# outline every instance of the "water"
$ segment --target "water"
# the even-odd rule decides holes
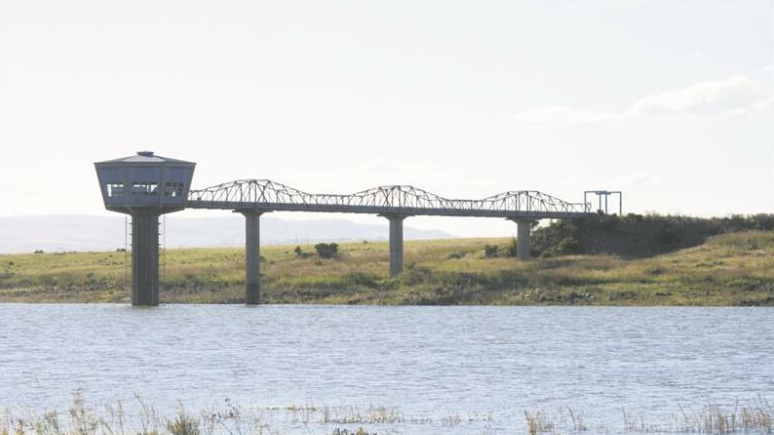
[[[697,411],[709,403],[730,407],[763,399],[774,402],[774,308],[474,307],[245,306],[201,305],[167,305],[156,308],[134,308],[124,305],[0,304],[0,408],[29,413],[67,409],[75,392],[80,390],[88,405],[96,409],[119,400],[129,409],[138,395],[162,413],[173,413],[180,400],[188,410],[223,404],[226,398],[248,409],[259,410],[263,418],[282,433],[330,433],[336,427],[356,428],[358,424],[319,424],[314,416],[306,426],[280,408],[296,405],[356,406],[363,409],[373,404],[398,409],[407,422],[370,427],[382,433],[479,433],[502,434],[525,433],[524,410],[543,410],[560,419],[559,409],[568,406],[581,415],[592,433],[619,433],[623,428],[621,406],[656,424],[679,412],[678,406]],[[449,416],[460,416],[459,423],[448,424]]]

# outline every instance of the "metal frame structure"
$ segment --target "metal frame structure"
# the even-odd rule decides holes
[[[516,218],[575,218],[588,214],[588,204],[567,202],[539,191],[510,191],[479,200],[461,199],[449,199],[412,186],[400,185],[381,186],[347,195],[337,194],[317,194],[309,193],[269,180],[244,179],[221,184],[199,190],[190,190],[185,208],[275,211],[336,212],[410,216],[417,215]]]
[[[588,195],[592,194],[597,196],[598,204],[597,212],[603,212],[608,215],[609,211],[609,204],[608,200],[611,195],[617,195],[619,202],[618,215],[621,216],[622,214],[622,191],[594,190],[584,191],[584,203],[588,212],[591,212],[591,204],[588,200]],[[604,209],[603,206],[603,197],[604,199]]]

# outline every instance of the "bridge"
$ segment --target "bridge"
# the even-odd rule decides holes
[[[618,193],[620,210],[621,191],[586,191],[582,203],[571,203],[536,190],[514,190],[481,199],[449,199],[415,187],[403,185],[382,186],[350,194],[309,193],[270,180],[260,179],[237,180],[198,190],[190,189],[195,163],[157,156],[147,151],[125,158],[95,163],[106,209],[132,215],[132,301],[134,305],[158,305],[158,218],[160,214],[187,209],[206,209],[229,210],[243,214],[246,219],[245,255],[246,259],[246,304],[260,304],[260,215],[273,211],[374,214],[385,218],[389,221],[389,273],[395,277],[403,270],[403,221],[410,216],[440,216],[502,218],[515,222],[517,226],[517,258],[527,260],[530,256],[530,228],[539,219],[574,219],[601,211],[607,212],[607,196]],[[599,197],[599,210],[592,210],[591,203],[586,201],[590,193]],[[603,196],[605,207],[602,211]]]
[[[308,212],[417,215],[434,216],[489,217],[512,219],[574,218],[589,212],[590,204],[567,202],[538,191],[510,191],[479,200],[461,199],[448,199],[412,186],[400,185],[381,186],[351,194],[312,194],[269,180],[239,180],[202,189],[189,191],[186,208],[255,210],[264,211],[303,211]]]

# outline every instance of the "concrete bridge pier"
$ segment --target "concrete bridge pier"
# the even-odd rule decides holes
[[[528,260],[531,256],[530,252],[531,248],[530,237],[531,226],[535,221],[531,219],[517,219],[509,219],[517,224],[517,258],[523,260]]]
[[[399,214],[381,214],[380,216],[387,218],[389,222],[389,269],[391,277],[395,277],[403,271],[403,220],[408,216]]]
[[[159,233],[158,220],[159,214],[152,212],[132,213],[132,305],[139,306],[157,306],[159,302]]]
[[[246,294],[245,303],[248,305],[257,305],[261,303],[260,279],[260,239],[259,235],[260,225],[260,216],[264,213],[260,211],[240,211],[246,217],[246,226],[245,249],[246,269],[245,284]]]

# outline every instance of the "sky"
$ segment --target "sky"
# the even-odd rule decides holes
[[[509,190],[536,189],[572,202],[582,201],[584,189],[623,190],[624,211],[716,216],[774,211],[774,1],[667,0],[499,1],[358,0],[208,1],[0,0],[0,216],[67,214],[109,215],[102,203],[92,162],[127,156],[146,149],[165,156],[198,162],[192,186],[200,188],[241,178],[271,179],[310,192],[348,193],[386,184],[411,184],[449,198],[481,198]],[[408,226],[439,229],[461,236],[505,236],[515,234],[515,224],[500,220],[418,217],[405,221]],[[278,217],[294,219],[330,218],[323,215],[277,213]],[[381,217],[340,215],[353,221],[378,223]],[[184,211],[180,216],[213,216],[211,211]]]

